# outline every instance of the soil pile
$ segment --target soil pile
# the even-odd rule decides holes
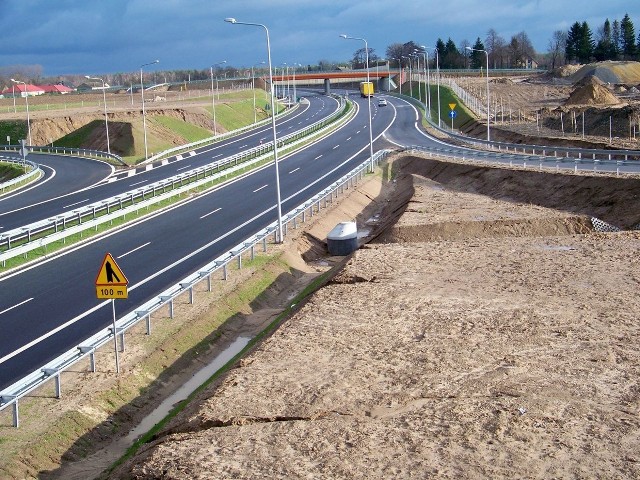
[[[578,212],[594,209],[611,217],[638,210],[637,183],[617,189],[617,178],[528,173],[505,191],[515,171],[406,158],[394,181],[397,193],[411,192],[395,232],[423,230],[427,237],[396,235],[357,251],[343,270],[261,346],[171,422],[167,430],[109,478],[407,478],[512,478],[515,471],[521,477],[637,477],[640,473],[637,445],[640,435],[638,384],[640,357],[637,347],[640,273],[637,257],[640,233],[597,234],[590,231]],[[448,225],[459,234],[448,236],[442,227],[437,239],[430,235],[435,225]],[[606,195],[607,201],[595,208],[592,189]],[[618,220],[628,225],[638,219],[627,216]],[[580,189],[583,182],[593,182],[593,188]],[[465,228],[471,222],[486,229]]]
[[[597,62],[589,64],[583,66],[569,77],[574,84],[585,77],[595,76],[606,84],[635,84],[640,82],[640,62],[630,61],[606,61],[602,62]]]
[[[564,104],[566,105],[617,105],[621,103],[619,99],[605,87],[601,85],[596,81],[591,81],[586,84],[575,89]]]

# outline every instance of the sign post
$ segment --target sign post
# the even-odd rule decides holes
[[[103,261],[95,282],[97,299],[111,299],[112,307],[113,327],[116,368],[116,372],[120,374],[117,338],[115,306],[115,299],[126,299],[128,295],[127,287],[128,281],[126,277],[115,261],[111,254],[107,253]]]

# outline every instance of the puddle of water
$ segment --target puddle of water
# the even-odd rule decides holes
[[[164,400],[157,408],[141,421],[141,423],[134,429],[130,431],[124,441],[131,444],[141,435],[147,432],[161,420],[166,417],[176,403],[187,398],[195,390],[206,381],[247,345],[251,338],[247,337],[239,337],[222,352],[209,364],[201,369],[175,392]]]

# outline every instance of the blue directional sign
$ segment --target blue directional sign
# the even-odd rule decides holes
[[[449,113],[449,117],[453,119],[454,118],[457,116],[457,112],[455,110],[451,110]]]

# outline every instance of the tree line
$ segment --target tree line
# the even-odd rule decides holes
[[[636,39],[633,21],[626,13],[621,21],[615,20],[611,23],[608,18],[598,30],[595,39],[591,29],[586,21],[574,23],[566,34],[564,39],[564,48],[565,58],[567,62],[587,63],[593,60],[599,61],[610,60],[640,60],[640,33]]]

